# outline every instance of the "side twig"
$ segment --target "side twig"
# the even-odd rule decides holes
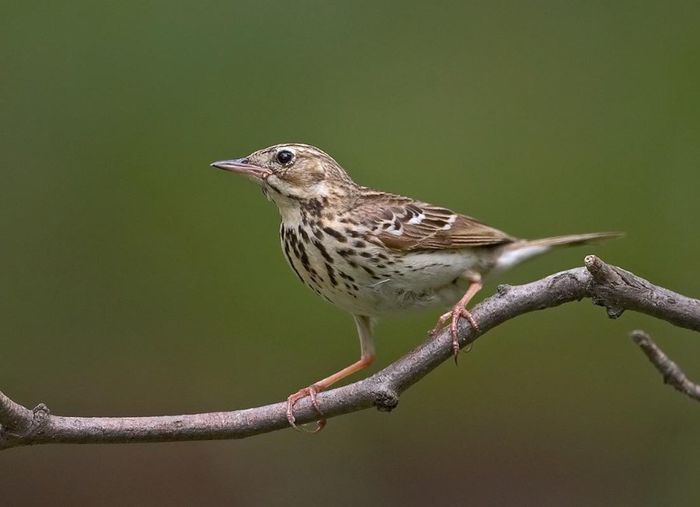
[[[0,393],[0,450],[14,447],[53,443],[129,443],[243,438],[288,427],[285,402],[237,411],[168,416],[140,417],[72,417],[53,415],[43,403],[30,410]],[[606,308],[608,316],[618,319],[626,309],[641,312],[684,328],[700,331],[700,302],[655,285],[620,268],[606,264],[596,256],[587,256],[583,267],[560,272],[528,284],[517,286],[500,285],[495,293],[470,311],[480,325],[479,332],[462,322],[458,329],[461,348],[469,345],[486,332],[504,322],[523,314],[587,298]],[[372,407],[386,412],[395,408],[402,393],[443,362],[452,357],[450,332],[441,332],[436,338],[427,341],[408,354],[366,379],[319,394],[318,402],[324,416],[328,418]],[[639,344],[673,386],[698,400],[698,388],[650,341],[642,340]],[[295,417],[300,424],[314,421],[317,415],[307,397],[295,406]]]
[[[641,349],[650,361],[662,375],[664,382],[671,385],[677,390],[693,399],[700,401],[700,385],[691,381],[676,363],[671,360],[655,343],[647,333],[641,330],[635,330],[630,333],[631,338]]]

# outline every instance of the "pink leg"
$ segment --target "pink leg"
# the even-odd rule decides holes
[[[353,315],[357,328],[361,346],[361,357],[358,361],[327,377],[317,382],[290,395],[287,399],[286,415],[290,425],[296,429],[300,430],[295,423],[295,419],[293,411],[295,405],[299,400],[309,396],[311,403],[319,417],[316,429],[312,433],[322,430],[326,423],[317,401],[317,394],[326,389],[333,384],[350,375],[369,366],[373,361],[375,356],[374,347],[372,336],[372,323],[370,317],[358,315]]]
[[[457,362],[457,358],[459,351],[458,327],[459,318],[462,317],[466,318],[478,333],[479,327],[476,321],[472,315],[466,308],[466,306],[476,294],[480,291],[483,286],[479,276],[472,276],[467,290],[463,296],[451,310],[440,316],[436,325],[431,332],[431,336],[435,336],[440,329],[448,322],[450,322],[450,330],[452,338],[452,346],[455,362]]]
[[[338,381],[370,365],[374,359],[373,355],[361,356],[361,359],[345,368],[307,387],[301,389],[287,398],[287,407],[286,414],[290,425],[296,429],[301,429],[296,425],[293,410],[294,406],[299,400],[308,396],[315,410],[320,417],[317,423],[317,428],[310,432],[315,433],[325,428],[326,422],[318,405],[316,395]]]

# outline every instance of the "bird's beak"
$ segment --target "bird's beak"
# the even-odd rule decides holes
[[[213,167],[247,176],[257,182],[261,182],[273,172],[269,169],[260,167],[250,163],[245,157],[240,159],[237,159],[214,162],[210,164]]]

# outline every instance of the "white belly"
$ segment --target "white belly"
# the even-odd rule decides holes
[[[323,290],[322,295],[335,305],[351,313],[375,317],[437,307],[446,308],[456,303],[464,293],[467,283],[461,275],[470,271],[483,272],[489,268],[484,266],[481,257],[468,250],[456,250],[436,253],[416,252],[393,257],[395,264],[382,267],[382,263],[374,263],[361,259],[354,259],[361,266],[353,268],[348,262],[339,261],[336,266],[337,271],[352,274],[357,291],[349,291],[341,286]],[[373,276],[363,270],[363,262],[374,272]],[[312,263],[322,260],[314,258]]]

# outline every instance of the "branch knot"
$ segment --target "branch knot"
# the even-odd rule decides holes
[[[584,258],[584,265],[593,278],[589,287],[589,291],[591,295],[591,299],[594,305],[605,307],[609,318],[616,319],[620,317],[624,312],[625,308],[619,304],[614,295],[614,289],[626,281],[618,270],[604,262],[595,255],[589,255]]]
[[[398,392],[384,385],[380,385],[373,391],[374,399],[374,405],[379,411],[386,412],[392,411],[399,404],[399,396]]]
[[[49,421],[50,417],[50,409],[44,403],[40,403],[32,409],[32,419],[31,424],[27,431],[26,430],[25,436],[36,435],[34,434],[40,433],[42,429],[46,426]]]

